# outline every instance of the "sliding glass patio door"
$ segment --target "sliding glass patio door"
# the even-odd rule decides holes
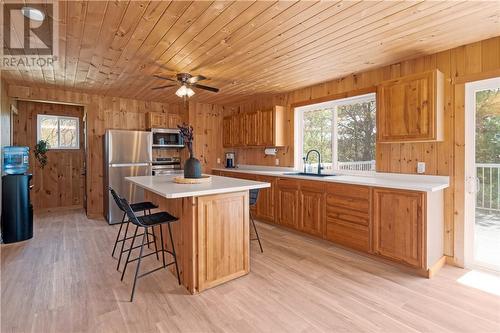
[[[466,180],[466,195],[465,252],[465,266],[471,268],[484,268],[500,272],[500,78],[473,82],[466,85],[466,166],[465,170]]]

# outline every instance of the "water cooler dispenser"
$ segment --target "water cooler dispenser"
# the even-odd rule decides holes
[[[26,240],[33,237],[33,208],[30,199],[30,192],[32,175],[28,173],[29,147],[5,147],[3,151],[2,190],[2,203],[1,226],[2,238],[4,243],[11,243]]]

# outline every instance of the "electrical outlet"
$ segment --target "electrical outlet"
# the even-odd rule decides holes
[[[418,162],[417,165],[417,172],[418,174],[422,174],[425,173],[425,162]]]
[[[217,164],[220,164],[221,163],[221,159],[219,158],[217,158]]]
[[[280,165],[279,160],[279,158],[276,158],[275,161],[275,165],[278,166]]]

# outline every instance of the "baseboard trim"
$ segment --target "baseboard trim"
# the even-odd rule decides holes
[[[440,269],[447,263],[447,256],[442,256],[438,261],[427,270],[427,278],[429,278],[429,279],[435,276]]]

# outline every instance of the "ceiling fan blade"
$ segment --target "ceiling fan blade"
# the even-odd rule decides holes
[[[215,93],[219,92],[219,89],[217,88],[207,86],[194,83],[195,84],[191,84],[191,86],[201,89],[207,90],[208,91],[215,92]]]
[[[156,75],[152,75],[155,77],[159,79],[167,80],[175,82],[177,82],[177,80],[175,79],[165,77],[161,76],[154,74]]]
[[[193,84],[199,81],[206,80],[207,78],[201,75],[197,75],[197,76],[192,77],[188,79],[188,82],[191,84]]]
[[[166,85],[157,87],[153,87],[152,90],[162,89],[177,86],[173,84],[169,84],[171,85]]]

